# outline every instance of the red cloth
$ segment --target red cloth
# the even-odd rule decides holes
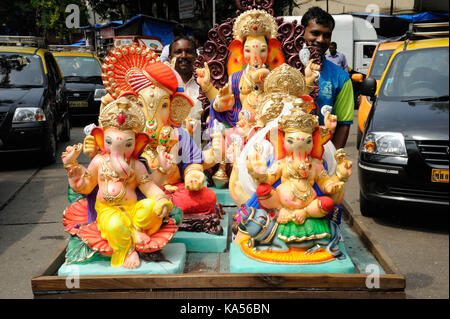
[[[193,214],[200,215],[207,214],[215,212],[215,209],[217,201],[217,197],[215,193],[210,188],[204,187],[198,191],[190,191],[185,189],[184,182],[174,185],[178,187],[178,190],[171,194],[173,204],[178,207],[182,210],[184,214]]]

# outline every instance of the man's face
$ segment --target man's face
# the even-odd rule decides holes
[[[308,45],[315,47],[320,53],[320,54],[324,54],[327,50],[331,42],[332,30],[332,25],[325,25],[317,24],[315,20],[311,19],[308,25],[305,29],[304,37]]]
[[[337,50],[336,46],[332,45],[329,46],[329,51],[331,55],[335,55],[337,51]]]
[[[180,75],[184,75],[188,76],[193,74],[194,66],[193,66],[197,56],[195,48],[192,43],[192,42],[185,39],[181,39],[173,43],[171,52],[170,59],[176,58],[175,69]]]

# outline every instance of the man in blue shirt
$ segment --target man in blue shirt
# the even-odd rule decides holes
[[[301,22],[305,29],[304,37],[308,45],[315,47],[322,55],[322,68],[320,72],[319,86],[320,88],[319,95],[316,102],[319,108],[320,123],[323,124],[323,118],[322,109],[331,108],[331,113],[337,116],[337,127],[332,141],[337,149],[344,148],[350,131],[350,126],[353,122],[354,114],[354,102],[352,82],[348,74],[338,66],[329,61],[325,57],[325,53],[330,46],[332,33],[335,25],[333,17],[325,11],[318,7],[312,7],[303,16]]]
[[[328,52],[330,52],[325,55],[326,59],[332,62],[340,67],[345,71],[348,73],[348,64],[345,55],[342,53],[337,51],[337,46],[336,42],[331,42],[329,48]]]

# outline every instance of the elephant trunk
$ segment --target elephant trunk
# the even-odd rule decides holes
[[[117,173],[120,178],[127,178],[133,175],[133,170],[130,166],[125,155],[126,154],[116,153],[111,153],[111,166],[113,170]]]

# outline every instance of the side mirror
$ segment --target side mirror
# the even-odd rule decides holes
[[[354,73],[353,75],[352,73],[351,79],[356,82],[363,82],[363,74],[359,73]]]
[[[372,97],[375,96],[376,88],[377,90],[377,81],[374,79],[370,78],[366,78],[363,82],[361,93],[363,95]]]

